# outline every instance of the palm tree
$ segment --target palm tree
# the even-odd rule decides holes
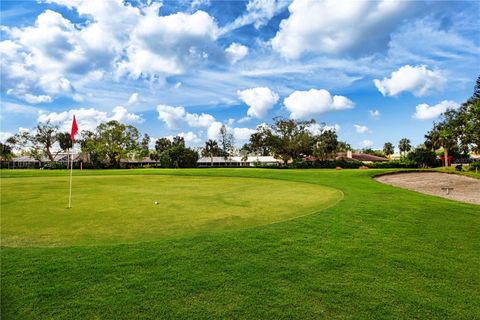
[[[410,140],[406,138],[402,138],[399,142],[399,149],[401,154],[403,152],[404,157],[406,153],[407,152],[411,150],[411,142]]]
[[[456,138],[455,134],[451,129],[446,123],[439,123],[435,124],[433,129],[425,135],[426,140],[425,142],[425,146],[430,149],[434,151],[443,148],[445,161],[444,164],[445,168],[448,168],[448,157],[449,149],[456,145]]]
[[[388,142],[387,141],[384,145],[383,150],[384,154],[388,157],[394,153],[394,147],[392,143]]]
[[[219,147],[217,141],[210,139],[207,142],[206,140],[205,146],[203,152],[204,155],[212,157],[211,158],[211,166],[213,166],[213,156],[218,153]]]

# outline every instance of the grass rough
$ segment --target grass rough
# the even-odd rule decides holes
[[[175,238],[165,238],[147,242],[96,246],[1,248],[1,319],[314,319],[476,319],[480,313],[480,206],[461,203],[380,184],[372,179],[373,175],[388,170],[318,170],[204,169],[199,170],[132,170],[83,172],[82,176],[124,176],[126,180],[138,175],[160,175],[190,177],[251,177],[317,184],[340,190],[346,195],[338,204],[315,214],[268,225]],[[2,198],[7,191],[3,185],[10,177],[58,177],[67,172],[18,171],[2,172]]]

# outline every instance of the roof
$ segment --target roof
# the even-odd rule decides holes
[[[352,153],[352,157],[348,158],[346,153],[338,153],[336,159],[341,159],[346,160],[351,159],[359,161],[381,162],[388,161],[386,158],[364,153]]]
[[[149,157],[145,157],[141,159],[121,159],[120,163],[155,163],[158,161],[153,160]]]
[[[65,162],[70,161],[68,153],[55,153],[53,154],[54,162]],[[30,156],[19,156],[21,157],[16,157],[12,159],[12,161],[17,162],[37,162],[39,161]],[[78,161],[81,157],[81,153],[74,153],[73,156],[74,161]],[[41,160],[41,162],[50,162],[50,161],[49,157],[43,156]]]
[[[235,157],[230,157],[226,159],[223,157],[203,157],[198,160],[197,163],[212,163],[210,162],[219,163],[235,163],[246,162],[250,163],[254,162],[267,163],[279,163],[280,161],[271,156],[250,156],[245,159],[243,158],[245,157],[237,156],[233,156]]]
[[[37,162],[39,161],[30,156],[19,156],[21,157],[16,157],[12,159],[12,161],[17,162]]]

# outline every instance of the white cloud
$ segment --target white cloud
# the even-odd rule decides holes
[[[36,107],[24,105],[8,102],[4,102],[2,101],[1,105],[1,109],[2,113],[12,113],[33,114],[39,114],[43,110]]]
[[[312,134],[317,135],[321,134],[322,132],[330,130],[334,131],[338,133],[341,129],[341,127],[339,124],[327,125],[316,123],[314,123],[308,127],[308,129]]]
[[[242,101],[249,106],[247,113],[248,117],[259,118],[264,118],[267,114],[270,109],[276,104],[279,98],[278,94],[277,94],[266,87],[258,87],[256,88],[248,89],[241,91],[237,91],[237,94]]]
[[[218,32],[218,27],[214,19],[207,13],[203,11],[197,11],[192,14],[180,12],[165,16],[158,16],[159,4],[153,4],[143,10],[144,14],[132,32],[126,51],[127,59],[119,63],[119,74],[127,73],[136,79],[143,75],[176,75],[184,73],[187,69],[201,63],[217,50],[215,42]]]
[[[326,112],[339,110],[350,109],[354,107],[354,102],[343,96],[332,96],[327,90],[321,89],[319,90],[315,89],[311,89],[308,91],[295,91],[286,98],[284,100],[284,104],[288,111],[290,111],[290,117],[294,119],[312,117]]]
[[[404,91],[409,91],[418,97],[423,96],[434,90],[437,90],[442,87],[446,83],[446,79],[440,70],[429,70],[425,65],[415,66],[406,65],[401,67],[396,71],[392,72],[390,78],[385,77],[382,81],[377,79],[373,80],[376,87],[381,92],[383,96],[395,96]]]
[[[215,121],[208,127],[207,133],[208,139],[216,140],[219,138],[220,134],[220,130],[223,124],[221,122]]]
[[[185,118],[185,120],[189,126],[194,127],[206,127],[210,126],[214,121],[215,123],[215,119],[212,115],[203,113],[199,115],[200,114],[190,113],[186,113]]]
[[[295,0],[287,7],[290,13],[289,17],[281,22],[279,30],[271,42],[273,49],[288,59],[296,59],[306,52],[321,53],[340,53],[357,49],[371,50],[387,43],[389,34],[395,25],[394,21],[399,21],[406,12],[405,8],[411,4],[404,1],[341,1],[333,0],[321,1]]]
[[[186,133],[182,132],[176,135],[183,137],[186,143],[197,144],[203,141],[198,137],[198,135],[190,131]]]
[[[159,105],[157,106],[158,118],[163,121],[164,121],[168,128],[173,129],[179,128],[181,125],[183,121],[186,114],[185,109],[182,107],[174,107],[166,105]]]
[[[363,140],[360,144],[360,146],[365,148],[369,148],[373,147],[374,144],[373,141],[369,140]]]
[[[52,98],[50,96],[46,95],[40,95],[36,96],[31,94],[25,94],[23,97],[24,100],[29,103],[34,104],[44,103],[48,103],[52,102]]]
[[[11,95],[23,99],[29,94],[36,96],[49,95],[53,99],[58,96],[81,97],[76,91],[77,83],[84,83],[83,78],[91,72],[106,72],[109,76],[117,78],[126,75],[132,78],[146,77],[157,79],[183,73],[209,59],[224,64],[227,54],[216,43],[218,27],[213,17],[203,11],[188,13],[179,12],[171,15],[158,15],[162,5],[156,2],[135,6],[121,0],[101,1],[97,3],[87,0],[46,0],[46,2],[60,5],[76,11],[85,22],[75,24],[60,13],[52,10],[47,10],[39,15],[33,25],[22,27],[1,27],[8,40],[0,42],[0,50],[2,54],[2,92],[9,90]],[[238,47],[234,59],[239,59],[245,49]]]
[[[379,119],[381,114],[379,110],[369,110],[368,113],[371,118],[377,120]]]
[[[355,124],[354,125],[355,129],[357,133],[362,134],[367,133],[369,130],[370,129],[366,126]]]
[[[194,10],[202,6],[209,6],[210,4],[210,0],[193,0],[190,5],[190,8]]]
[[[157,105],[158,118],[163,121],[164,121],[169,129],[176,129],[180,127],[183,123],[187,123],[191,127],[208,127],[216,121],[214,117],[209,114],[201,113],[203,114],[190,113],[186,112],[184,107],[176,107],[165,105]]]
[[[129,105],[138,104],[136,103],[140,102],[139,94],[137,93],[133,93],[130,97],[127,104]]]
[[[141,115],[138,115],[133,113],[129,113],[127,109],[125,107],[121,106],[116,106],[113,110],[113,116],[109,119],[111,120],[115,120],[122,123],[126,122],[127,123],[142,123],[145,121],[144,120]]]
[[[430,107],[428,104],[420,104],[416,106],[416,111],[413,115],[413,118],[421,120],[427,120],[435,118],[439,116],[443,113],[449,109],[458,109],[460,106],[457,102],[444,100],[437,104]]]
[[[256,130],[248,128],[233,128],[233,134],[236,142],[237,141],[245,141],[249,140],[250,137],[254,132],[255,134]]]
[[[181,87],[182,86],[182,82],[177,82],[174,86],[175,89],[177,89]]]
[[[225,51],[231,63],[234,64],[238,61],[242,59],[247,55],[249,51],[248,47],[245,46],[237,43],[232,43]]]
[[[244,123],[249,121],[253,118],[249,117],[244,117],[240,119],[237,121],[237,122],[241,124],[242,123]]]
[[[10,132],[2,132],[4,131],[0,132],[0,142],[5,143],[7,139],[13,136],[14,134]]]
[[[255,29],[258,29],[266,25],[268,21],[278,14],[288,5],[288,1],[282,0],[250,0],[246,6],[246,12],[241,16],[235,19],[232,23],[228,24],[221,29],[220,34],[224,34],[244,26],[247,25],[254,24]]]
[[[143,122],[143,118],[140,116],[129,112],[124,107],[118,106],[112,110],[111,116],[107,112],[98,110],[94,108],[88,108],[72,109],[68,111],[60,112],[43,113],[39,115],[37,121],[40,122],[45,122],[49,121],[53,124],[60,126],[60,130],[67,132],[70,132],[73,116],[75,114],[79,129],[79,131],[88,130],[93,131],[100,123],[115,120],[125,123],[125,122],[129,123],[136,122],[136,123]]]
[[[480,50],[480,46],[475,42],[473,38],[466,36],[462,36],[462,29],[469,23],[463,18],[469,18],[459,12],[459,16],[454,16],[451,20],[452,24],[447,28],[443,27],[442,19],[438,19],[431,14],[426,17],[404,25],[397,31],[391,34],[391,39],[388,54],[394,61],[423,61],[433,61],[440,62],[445,59],[447,63],[453,59],[457,62],[462,61],[465,63],[477,61]]]
[[[107,112],[100,111],[96,109],[92,108],[81,108],[79,109],[75,109],[58,113],[54,112],[41,114],[38,118],[38,122],[45,122],[49,121],[53,124],[59,125],[61,131],[70,132],[72,120],[74,113],[79,127],[79,131],[88,130],[93,130],[102,122],[108,121],[108,117]]]
[[[235,140],[236,144],[247,141],[250,137],[256,130],[248,128],[232,128],[229,124],[225,125],[228,132],[232,134]],[[208,139],[218,140],[220,137],[220,129],[224,124],[218,121],[215,121],[208,127],[207,134]]]

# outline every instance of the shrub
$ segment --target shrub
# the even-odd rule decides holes
[[[348,161],[340,160],[310,161],[305,161],[300,159],[293,162],[291,166],[293,168],[324,168],[335,169],[336,167],[349,168],[356,169],[364,165],[359,161]]]
[[[480,170],[480,160],[477,160],[469,164],[469,170],[472,171]]]
[[[436,165],[436,156],[435,152],[432,151],[427,149],[421,148],[417,148],[411,152],[406,156],[408,160],[416,163],[418,167],[432,167]]]
[[[406,159],[401,159],[403,160],[397,160],[385,162],[375,162],[367,165],[369,166],[367,167],[374,168],[418,168],[418,164],[414,161]]]
[[[43,165],[43,169],[66,169],[67,167],[66,163],[58,162],[48,162]]]

